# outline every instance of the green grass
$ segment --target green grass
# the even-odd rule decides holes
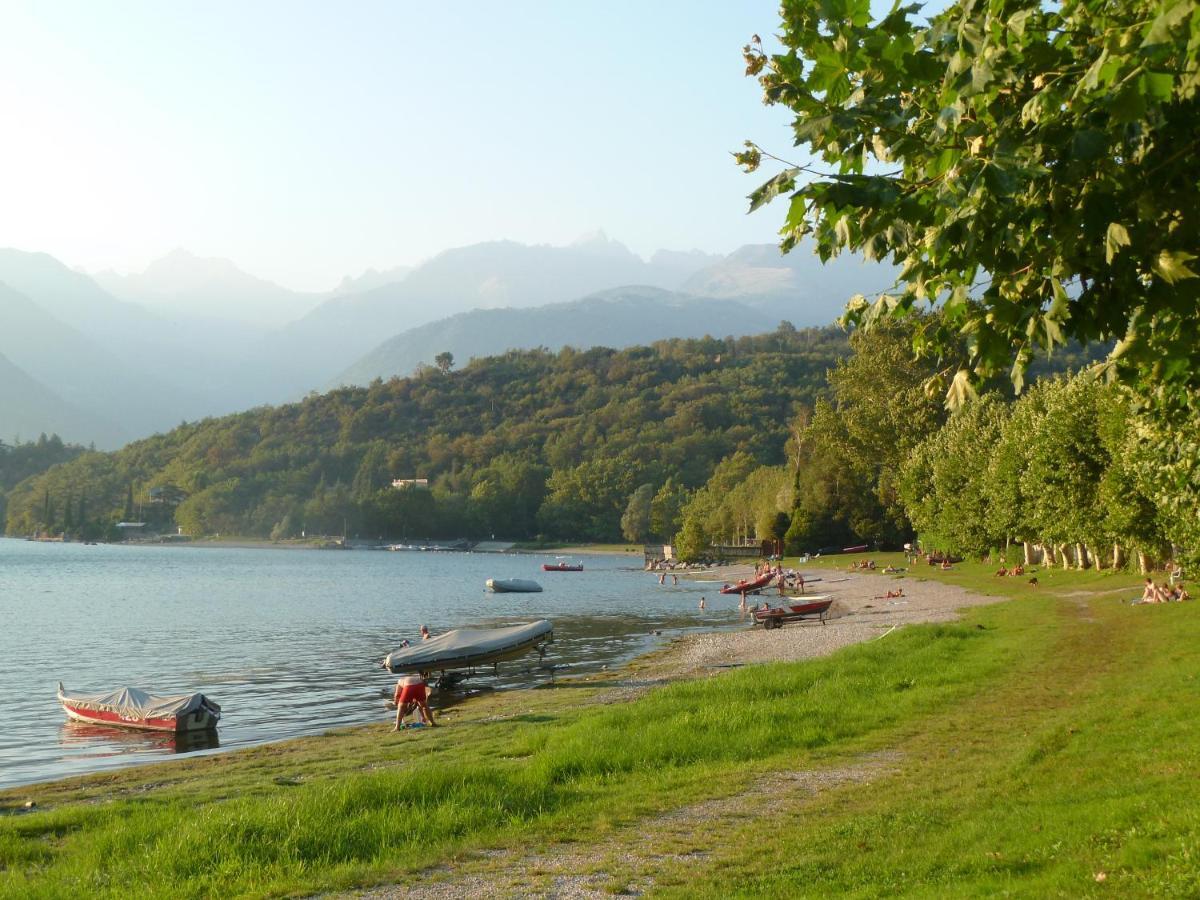
[[[1135,608],[1104,597],[1082,605],[1057,603],[1057,636],[1047,655],[1030,650],[1003,689],[978,693],[969,703],[949,706],[923,721],[921,732],[897,743],[906,760],[900,772],[875,789],[842,792],[780,814],[803,840],[755,842],[761,823],[730,837],[729,846],[755,846],[755,853],[733,852],[711,862],[703,879],[689,873],[686,889],[666,890],[667,896],[914,895],[1087,896],[1107,892],[1125,896],[1198,896],[1200,887],[1200,788],[1194,776],[1200,757],[1200,728],[1196,721],[1197,668],[1200,663],[1200,619],[1194,606]],[[1010,628],[1016,604],[999,613]]]
[[[678,870],[662,864],[660,888],[684,896],[917,893],[925,895],[999,893],[1076,896],[1100,889],[1193,896],[1200,888],[1200,792],[1194,777],[1200,726],[1194,725],[1200,622],[1194,605],[1134,609],[1103,593],[1124,582],[1069,572],[1053,588],[1012,603],[974,609],[960,624],[909,627],[818,661],[755,667],[657,689],[632,704],[588,705],[591,688],[573,686],[504,695],[447,717],[448,729],[395,737],[373,727],[231,755],[0,794],[0,807],[33,795],[44,810],[0,816],[0,896],[279,894],[328,890],[391,879],[483,848],[555,845],[565,835],[585,844],[695,800],[737,791],[755,774],[839,764],[876,749],[897,750],[903,760],[897,772],[870,786],[852,785],[766,807],[716,857]],[[987,578],[968,568],[938,577]],[[1095,599],[1057,597],[1088,589]],[[616,863],[614,891],[625,876]]]

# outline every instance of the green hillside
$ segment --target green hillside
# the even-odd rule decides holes
[[[790,421],[800,404],[810,405],[826,391],[826,371],[848,351],[845,335],[834,329],[781,329],[773,334],[728,340],[671,340],[629,350],[525,351],[474,361],[459,371],[428,370],[417,376],[310,396],[302,402],[191,423],[109,454],[91,453],[23,483],[10,494],[7,525],[10,535],[43,529],[98,533],[119,516],[134,511],[165,528],[178,524],[189,534],[291,535],[341,532],[386,537],[463,535],[576,539],[618,539],[621,515],[632,493],[643,484],[703,485],[719,461],[741,449],[762,464],[782,463]],[[429,478],[431,491],[392,490],[392,478]],[[150,488],[177,488],[178,505],[151,502]]]

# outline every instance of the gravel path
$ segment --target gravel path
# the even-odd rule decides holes
[[[704,862],[721,846],[729,832],[753,816],[767,828],[779,827],[776,820],[789,819],[795,804],[830,789],[853,783],[867,783],[898,768],[900,755],[886,752],[864,755],[851,764],[819,769],[777,772],[757,778],[739,793],[683,807],[621,828],[599,843],[582,846],[566,844],[542,853],[521,853],[508,850],[487,851],[422,873],[410,883],[389,885],[348,896],[373,900],[456,900],[460,898],[540,898],[544,900],[597,900],[618,895],[639,896],[652,889],[664,867]]]

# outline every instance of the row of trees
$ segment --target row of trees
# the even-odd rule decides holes
[[[785,536],[789,553],[864,543],[894,547],[918,534],[927,546],[962,554],[991,555],[1020,542],[1027,559],[1038,545],[1054,563],[1081,566],[1122,566],[1134,560],[1141,567],[1196,550],[1195,518],[1179,514],[1174,483],[1182,451],[1163,439],[1163,432],[1128,388],[1094,378],[1094,366],[1085,375],[1041,377],[1017,399],[1002,381],[952,414],[926,389],[933,366],[915,361],[908,349],[916,322],[859,332],[850,337],[854,353],[830,371],[831,395],[797,416],[788,445],[789,466],[763,466],[741,453],[719,464],[710,480],[685,502],[674,544],[685,558],[705,556],[711,543]],[[1059,365],[1083,366],[1089,354],[1079,352],[1058,356]]]
[[[1087,375],[1040,381],[1012,404],[990,394],[968,404],[917,446],[900,470],[899,494],[914,526],[929,544],[956,552],[980,554],[1016,542],[1024,543],[1027,560],[1033,543],[1045,547],[1049,560],[1080,567],[1123,566],[1128,556],[1136,557],[1143,572],[1149,561],[1172,557],[1171,538],[1185,538],[1170,507],[1156,502],[1158,493],[1151,475],[1157,462],[1143,435],[1147,424],[1135,412],[1128,390],[1114,385],[1103,385]]]

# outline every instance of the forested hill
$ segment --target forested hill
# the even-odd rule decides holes
[[[836,329],[795,330],[785,323],[772,334],[734,339],[671,340],[627,350],[520,351],[474,361],[459,371],[426,370],[417,376],[311,396],[299,403],[200,421],[106,454],[90,453],[25,482],[10,494],[7,525],[10,535],[45,530],[98,535],[118,519],[135,514],[166,529],[177,524],[188,534],[292,535],[321,533],[381,536],[491,535],[518,538],[542,534],[559,538],[614,539],[620,536],[620,518],[634,490],[652,484],[668,504],[677,492],[703,484],[719,461],[741,449],[763,464],[782,463],[790,422],[799,405],[810,405],[826,391],[826,371],[849,351],[845,336]],[[429,478],[432,490],[394,490],[393,478]]]

